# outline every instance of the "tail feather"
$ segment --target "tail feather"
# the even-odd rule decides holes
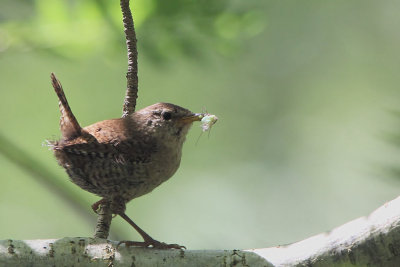
[[[68,140],[72,139],[81,135],[81,131],[82,129],[79,124],[77,120],[73,114],[64,93],[62,86],[60,82],[52,72],[51,74],[52,85],[59,99],[59,108],[61,113],[60,122],[60,129],[64,140]]]

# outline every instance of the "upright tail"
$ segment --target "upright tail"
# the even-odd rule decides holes
[[[81,128],[78,122],[73,114],[65,96],[62,86],[58,79],[56,77],[54,73],[51,73],[52,85],[59,99],[59,108],[61,113],[60,122],[60,129],[64,140],[70,140],[81,135]]]

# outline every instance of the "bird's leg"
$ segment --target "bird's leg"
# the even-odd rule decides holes
[[[129,246],[150,247],[150,246],[157,249],[186,249],[186,247],[176,244],[167,244],[163,242],[160,242],[152,238],[130,219],[125,213],[122,212],[117,215],[119,215],[126,221],[141,235],[144,240],[144,242],[131,241],[120,241],[118,245],[119,246],[120,244],[124,244],[129,247]]]
[[[117,246],[124,244],[129,247],[130,246],[147,247],[151,247],[159,249],[181,249],[186,247],[175,244],[167,244],[163,242],[160,242],[152,238],[137,225],[125,214],[126,206],[126,200],[118,196],[114,196],[111,201],[111,209],[113,214],[118,214],[134,228],[143,238],[144,242],[132,241],[120,241]],[[107,201],[103,199],[98,202]],[[97,201],[96,203],[93,205],[96,205]]]

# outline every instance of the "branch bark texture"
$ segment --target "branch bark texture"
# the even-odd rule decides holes
[[[267,248],[244,250],[158,250],[149,248],[117,247],[118,242],[95,238],[68,238],[45,240],[0,240],[0,266],[400,266],[400,197],[387,203],[368,216],[357,219],[343,225],[327,233],[320,234],[290,245]]]

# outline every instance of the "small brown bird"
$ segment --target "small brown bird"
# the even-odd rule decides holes
[[[59,163],[64,168],[72,181],[81,188],[103,198],[92,205],[96,211],[100,203],[109,203],[113,214],[118,214],[134,227],[143,238],[145,242],[135,242],[123,241],[128,245],[161,248],[183,248],[176,244],[167,244],[154,240],[125,215],[126,203],[133,199],[148,193],[171,177],[177,170],[180,164],[183,143],[189,129],[194,121],[200,121],[203,116],[200,112],[196,114],[184,108],[169,103],[158,103],[137,111],[126,117],[122,118],[101,121],[81,129],[69,106],[61,85],[53,73],[51,74],[52,84],[59,99],[59,105],[61,114],[60,125],[62,136],[61,140],[49,142]]]

